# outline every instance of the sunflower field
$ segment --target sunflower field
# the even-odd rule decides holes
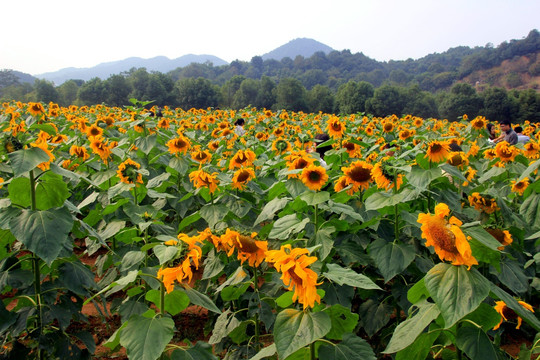
[[[5,102],[0,109],[1,164],[0,180],[0,359],[82,359],[86,358],[173,359],[328,359],[533,359],[540,353],[540,323],[536,311],[540,302],[540,176],[540,138],[534,124],[522,124],[531,141],[514,145],[488,142],[487,119],[462,117],[459,122],[411,116],[378,118],[365,114],[345,116],[250,109],[239,110],[158,108],[134,99],[123,108],[100,105],[60,107],[56,104]],[[234,124],[241,117],[246,121],[240,136]],[[98,328],[107,330],[105,338],[98,336]]]

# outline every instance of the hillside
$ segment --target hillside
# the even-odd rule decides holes
[[[302,56],[306,58],[310,57],[317,52],[321,51],[327,54],[334,50],[326,45],[315,40],[306,38],[297,38],[261,56],[263,60],[275,59],[279,61],[286,57],[293,59],[298,55]]]

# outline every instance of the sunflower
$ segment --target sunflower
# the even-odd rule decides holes
[[[313,165],[316,160],[309,156],[305,150],[297,150],[293,151],[288,155],[285,158],[287,161],[286,165],[290,171],[297,170],[301,170],[308,166]],[[292,173],[288,174],[288,178],[300,178],[300,173]]]
[[[513,241],[512,237],[508,230],[503,230],[496,228],[487,228],[486,231],[492,235],[502,246],[497,248],[500,250],[504,250],[504,246],[510,245]]]
[[[37,167],[38,167],[43,171],[49,170],[51,162],[55,160],[55,156],[53,155],[51,150],[49,148],[47,142],[38,140],[34,143],[29,144],[33,147],[37,147],[43,150],[49,157],[49,161],[38,164]]]
[[[349,140],[343,140],[342,142],[342,146],[347,152],[350,158],[359,158],[361,155],[361,147],[353,142]]]
[[[498,142],[495,148],[495,152],[497,156],[503,162],[510,162],[514,160],[516,156],[520,153],[520,151],[517,147],[509,145],[506,141]]]
[[[320,297],[317,292],[316,286],[320,285],[317,281],[318,275],[313,271],[307,267],[318,260],[316,256],[307,256],[309,253],[307,249],[299,248],[292,249],[290,244],[281,246],[280,250],[271,250],[266,252],[266,262],[270,263],[276,270],[282,274],[281,279],[288,290],[294,291],[292,301],[298,300],[303,305],[304,309],[315,306],[315,302],[320,303]]]
[[[89,139],[95,138],[97,137],[101,137],[103,133],[103,129],[96,124],[94,124],[89,127],[86,128],[86,134]]]
[[[142,175],[136,171],[139,170],[141,166],[140,164],[128,158],[118,166],[117,174],[121,182],[128,184],[140,183],[143,184]]]
[[[497,156],[495,149],[491,148],[484,151],[484,158],[488,160],[492,160],[496,158]]]
[[[205,187],[209,188],[211,194],[217,190],[220,181],[216,178],[217,172],[212,173],[208,173],[201,169],[192,171],[189,175],[190,180],[196,188],[200,188]]]
[[[176,155],[180,153],[186,154],[187,152],[191,147],[191,143],[188,138],[180,134],[177,138],[174,138],[168,141],[166,144],[168,148],[169,153]]]
[[[469,184],[474,178],[477,172],[477,170],[470,167],[466,170],[465,176],[467,180],[463,182],[462,186],[468,186]]]
[[[336,181],[334,186],[334,190],[336,193],[341,191],[346,188],[350,186],[349,185],[347,182],[347,176],[343,175],[344,176],[340,176]],[[348,189],[347,194],[351,195],[351,197],[354,193],[355,192],[353,188],[351,187],[352,188]]]
[[[524,191],[525,191],[529,184],[529,180],[528,178],[524,178],[524,179],[520,181],[512,180],[511,183],[511,190],[514,192],[520,194],[518,195],[523,195]]]
[[[538,159],[540,156],[540,147],[539,143],[532,141],[530,141],[524,144],[524,155],[529,159]]]
[[[283,138],[277,138],[279,139],[274,140],[272,144],[272,150],[278,155],[286,153],[290,151],[291,150],[291,146],[289,142]]]
[[[235,155],[231,158],[229,165],[229,169],[231,170],[235,168],[249,167],[249,166],[253,165],[253,163],[256,158],[256,154],[251,150],[247,149],[248,150],[238,150]]]
[[[232,181],[232,185],[233,189],[236,189],[243,190],[248,182],[255,178],[255,173],[253,169],[251,168],[241,168],[236,171],[233,176]]]
[[[384,121],[382,125],[382,129],[384,133],[391,133],[394,129],[394,123],[390,121]]]
[[[504,301],[497,301],[494,309],[501,315],[501,319],[499,323],[492,330],[497,330],[501,325],[503,321],[508,321],[512,320],[517,319],[517,324],[516,329],[519,329],[522,323],[522,318],[517,315],[514,310],[509,308]],[[517,301],[525,309],[534,313],[534,310],[532,306],[523,301]]]
[[[104,163],[107,164],[108,162],[108,158],[110,157],[112,148],[105,142],[103,142],[103,139],[98,137],[99,138],[93,138],[91,142],[90,143],[90,147],[94,153],[98,154]]]
[[[486,117],[478,116],[476,118],[471,121],[471,125],[474,129],[479,130],[481,130],[485,129],[487,124],[487,120],[484,118]]]
[[[481,196],[478,192],[475,192],[468,197],[470,205],[474,207],[477,211],[482,211],[488,214],[494,213],[495,211],[500,210],[495,200],[493,199]]]
[[[438,163],[447,160],[450,154],[450,150],[448,141],[433,141],[428,144],[428,148],[426,152],[425,158],[427,158],[434,163]]]
[[[366,190],[368,189],[369,185],[373,180],[372,173],[373,165],[370,164],[364,161],[359,160],[352,163],[347,167],[342,167],[341,169],[346,177],[346,181],[347,185],[353,185],[352,189],[351,189],[353,193],[359,190],[359,189]]]
[[[76,156],[84,161],[86,161],[90,156],[87,151],[87,149],[83,146],[72,145],[70,148],[69,154],[75,156]]]
[[[4,180],[1,176],[0,179],[0,190],[3,186]]]
[[[211,161],[212,156],[210,152],[207,150],[202,150],[198,147],[192,152],[191,153],[191,158],[201,164],[207,163]]]
[[[227,229],[225,233],[221,237],[221,242],[229,245],[231,249],[237,249],[237,258],[241,261],[242,265],[247,259],[249,265],[253,267],[257,267],[265,260],[268,249],[267,241],[262,241],[256,240],[257,233],[253,233],[249,236],[245,235],[233,230]],[[229,251],[229,256],[232,254]]]
[[[467,153],[467,157],[474,157],[479,153],[480,149],[480,148],[476,143],[476,141],[475,141],[471,143],[469,150]]]
[[[301,175],[301,179],[304,184],[310,189],[315,191],[319,191],[322,187],[328,180],[328,176],[324,167],[315,165],[311,165],[304,168]]]
[[[435,251],[441,260],[451,261],[453,265],[467,265],[469,270],[472,265],[478,265],[477,260],[472,256],[472,252],[469,244],[465,236],[460,228],[462,222],[453,216],[448,219],[445,218],[449,215],[450,211],[446,204],[440,203],[435,208],[435,215],[428,213],[420,213],[417,220],[421,224],[422,238],[426,239],[425,246],[433,246]]]
[[[461,169],[469,164],[469,161],[466,154],[463,152],[451,152],[448,158],[447,163],[455,167],[457,167]]]
[[[399,138],[404,141],[414,135],[414,130],[404,129],[399,132]]]
[[[4,143],[4,148],[8,154],[9,153],[23,149],[23,147],[22,143],[13,136],[8,136],[10,137],[7,137]]]
[[[374,165],[372,169],[372,176],[379,189],[384,189],[388,190],[394,188],[394,185],[396,185],[398,191],[403,183],[403,174],[397,174],[397,176],[391,174],[382,163],[379,162]]]
[[[36,116],[41,115],[45,113],[45,110],[42,104],[40,103],[29,102],[28,105],[28,111],[32,116]]]
[[[329,136],[333,138],[342,138],[344,133],[346,129],[345,124],[340,121],[339,117],[336,116],[332,116],[328,121],[327,123],[326,130]]]

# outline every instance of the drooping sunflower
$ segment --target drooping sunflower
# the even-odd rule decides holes
[[[404,129],[399,132],[399,138],[404,141],[409,138],[413,136],[415,132],[413,131],[415,130],[405,129]]]
[[[496,158],[497,156],[497,155],[494,148],[491,148],[484,151],[484,158],[488,160],[492,160]]]
[[[90,139],[103,136],[103,129],[96,124],[94,124],[86,128],[86,134],[89,139]]]
[[[237,258],[241,261],[242,265],[247,259],[249,265],[253,267],[257,267],[265,260],[268,247],[267,241],[262,241],[256,240],[257,233],[253,233],[250,235],[245,235],[233,230],[227,229],[225,233],[221,237],[222,243],[229,244],[231,250],[236,248],[237,252]],[[231,251],[229,251],[229,256],[231,255]]]
[[[191,153],[191,158],[201,164],[203,164],[207,163],[211,161],[212,155],[208,150],[201,150],[199,146],[193,151]]]
[[[179,134],[179,136],[168,141],[166,144],[170,153],[174,155],[176,155],[180,153],[186,154],[189,149],[191,148],[191,144],[190,140],[183,135]]]
[[[94,153],[98,155],[106,165],[108,163],[108,159],[111,155],[111,153],[112,147],[111,147],[99,137],[95,138],[94,137],[90,143],[90,147]]]
[[[428,146],[425,157],[434,163],[438,163],[447,160],[450,154],[450,150],[448,141],[433,141],[428,144]]]
[[[513,242],[513,238],[508,230],[504,230],[497,228],[487,228],[486,231],[492,235],[502,246],[497,248],[500,250],[503,250],[505,246],[509,245]]]
[[[359,190],[359,189],[366,190],[368,189],[370,184],[373,180],[372,173],[373,165],[370,164],[364,161],[359,160],[352,163],[347,167],[342,167],[341,169],[346,177],[346,181],[347,185],[352,185],[353,193]]]
[[[379,189],[387,189],[385,190],[393,189],[395,185],[398,191],[403,183],[403,175],[401,174],[394,175],[390,173],[382,163],[378,162],[373,166],[372,171],[372,176]]]
[[[501,319],[499,323],[492,330],[497,330],[501,325],[503,321],[508,321],[517,320],[517,324],[516,329],[519,329],[522,323],[522,318],[517,315],[514,310],[508,307],[504,301],[497,301],[494,309],[501,315]],[[517,301],[525,309],[534,313],[533,307],[529,304],[523,301]]]
[[[478,116],[476,118],[471,121],[471,125],[474,129],[479,130],[483,130],[485,129],[487,124],[487,120],[484,118],[486,117]]]
[[[270,263],[276,270],[282,274],[281,278],[287,289],[294,292],[292,300],[300,302],[304,308],[315,306],[315,302],[320,303],[320,297],[317,293],[316,286],[320,284],[317,281],[318,275],[308,267],[318,259],[314,256],[307,256],[309,253],[307,249],[299,248],[292,249],[290,244],[281,246],[280,250],[271,250],[266,252],[266,262]]]
[[[217,190],[219,184],[219,180],[217,178],[217,172],[212,173],[208,173],[201,169],[192,171],[189,175],[190,180],[196,188],[201,188],[205,187],[209,188],[211,194]]]
[[[69,154],[77,157],[83,160],[84,161],[86,161],[90,156],[87,151],[87,149],[83,146],[72,145],[70,148]]]
[[[529,159],[536,159],[540,158],[540,144],[536,142],[532,141],[530,141],[524,144],[524,155]]]
[[[315,161],[315,159],[308,155],[307,151],[303,150],[292,151],[289,155],[288,154],[285,158],[287,161],[286,165],[289,170],[301,170],[308,166],[313,165]],[[288,178],[300,178],[300,172],[288,174]]]
[[[243,168],[239,169],[234,173],[232,180],[232,185],[233,189],[237,189],[242,190],[245,188],[246,184],[255,178],[255,173],[253,169],[248,167]]]
[[[272,150],[278,155],[286,153],[290,151],[291,150],[291,146],[289,142],[283,138],[277,138],[279,139],[274,140],[272,144]]]
[[[477,191],[468,196],[469,204],[479,211],[482,211],[488,214],[491,214],[500,209],[495,200],[491,198],[485,197],[481,195]]]
[[[472,256],[472,252],[469,244],[465,236],[460,228],[462,222],[453,216],[448,219],[445,218],[449,215],[450,211],[447,205],[443,203],[439,203],[435,208],[435,214],[425,213],[420,213],[417,220],[421,224],[422,238],[426,239],[425,246],[433,246],[436,253],[442,261],[451,261],[453,265],[467,265],[469,270],[472,265],[478,265],[477,260]]]
[[[497,156],[503,163],[514,161],[515,157],[520,153],[520,151],[517,147],[509,145],[506,141],[498,142],[495,148],[495,152]]]
[[[524,178],[524,179],[520,181],[512,180],[511,183],[511,190],[514,192],[520,194],[518,195],[523,195],[524,191],[525,191],[529,184],[529,180],[528,178]]]
[[[139,170],[141,166],[140,164],[136,162],[129,158],[128,158],[118,166],[117,174],[121,182],[128,184],[143,183],[142,175],[136,171]]]
[[[310,189],[315,191],[319,191],[328,180],[328,176],[324,167],[315,165],[311,165],[304,168],[301,175],[301,179],[304,184]]]
[[[29,101],[27,110],[32,116],[36,116],[44,114],[45,112],[44,106],[40,103],[30,102]]]
[[[447,163],[455,167],[462,169],[469,164],[469,161],[467,155],[463,152],[460,151],[456,152],[451,152],[448,158]]]
[[[345,132],[346,128],[345,124],[344,123],[340,121],[339,117],[335,116],[332,116],[328,121],[327,123],[326,130],[328,134],[331,138],[342,138]]]
[[[350,158],[357,158],[361,157],[361,147],[353,142],[349,140],[343,140],[342,142],[342,146],[347,152]]]
[[[229,169],[231,170],[235,168],[239,168],[252,166],[256,158],[256,155],[252,150],[248,149],[246,150],[238,150],[235,155],[231,158],[229,165]]]
[[[466,172],[465,175],[465,176],[467,180],[463,182],[462,186],[468,186],[471,181],[473,180],[477,173],[477,170],[473,168],[469,167]]]

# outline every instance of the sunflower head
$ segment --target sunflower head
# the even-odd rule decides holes
[[[143,183],[142,176],[138,171],[140,168],[140,164],[128,158],[128,159],[121,163],[118,167],[117,174],[121,182],[128,184]]]
[[[450,154],[450,146],[448,141],[433,141],[428,144],[428,148],[426,153],[425,158],[429,159],[431,162],[438,163],[447,160]]]
[[[328,180],[328,176],[324,167],[315,165],[311,165],[304,168],[301,175],[301,179],[304,184],[310,189],[315,191],[319,191]]]

